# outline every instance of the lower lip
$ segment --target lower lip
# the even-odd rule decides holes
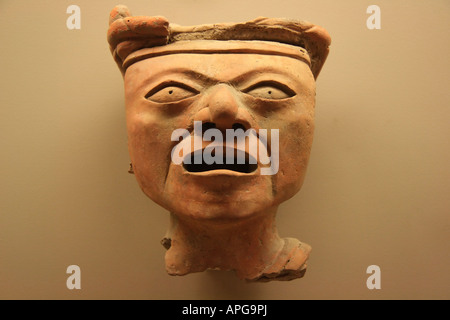
[[[257,175],[259,170],[258,169],[252,172],[248,173],[244,173],[230,170],[226,169],[219,169],[217,170],[206,171],[200,172],[190,172],[186,170],[184,170],[183,174],[188,175],[208,177],[218,177],[222,176],[233,177],[252,176]]]

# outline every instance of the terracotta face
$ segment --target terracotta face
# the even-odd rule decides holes
[[[315,81],[309,66],[304,61],[286,56],[251,53],[176,53],[143,59],[129,66],[124,76],[129,152],[137,180],[144,193],[157,203],[178,216],[200,219],[231,219],[255,216],[291,197],[299,190],[303,181],[312,144],[314,123]],[[245,131],[251,128],[257,130],[268,129],[267,146],[271,152],[271,135],[272,129],[278,129],[279,149],[279,168],[275,175],[261,175],[261,168],[266,166],[260,163],[244,171],[230,167],[213,170],[202,168],[198,170],[171,161],[171,151],[179,142],[170,140],[175,129],[187,129],[193,135],[194,121],[201,121],[204,127],[214,127],[224,133],[226,129],[241,128]]]
[[[311,149],[314,128],[315,82],[328,54],[331,39],[325,29],[304,21],[261,17],[244,23],[230,23],[184,27],[171,23],[164,17],[132,16],[127,7],[120,5],[111,10],[108,40],[112,55],[124,77],[129,152],[135,176],[141,188],[147,196],[170,212],[170,225],[161,243],[167,250],[165,257],[166,272],[171,275],[181,275],[208,270],[233,270],[239,278],[249,281],[293,280],[305,274],[311,246],[296,239],[279,237],[275,222],[278,205],[298,192],[303,182]]]

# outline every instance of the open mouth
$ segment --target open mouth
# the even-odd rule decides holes
[[[183,160],[183,166],[186,171],[194,173],[205,172],[217,170],[227,170],[247,174],[251,173],[257,170],[258,166],[255,158],[254,158],[247,153],[241,152],[238,155],[236,150],[230,153],[222,152],[216,155],[214,149],[211,153],[212,159],[205,158],[203,150],[198,150],[186,156]]]

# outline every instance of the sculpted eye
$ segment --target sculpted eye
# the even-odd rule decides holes
[[[270,81],[264,81],[251,86],[243,91],[245,93],[257,98],[277,100],[279,99],[283,99],[295,96],[297,94],[287,86],[278,82]]]
[[[182,83],[172,82],[164,83],[159,85],[154,88],[145,96],[148,100],[159,103],[166,103],[179,101],[196,95],[199,93],[197,90],[190,87]]]

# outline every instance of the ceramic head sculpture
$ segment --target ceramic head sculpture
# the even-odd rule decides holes
[[[289,280],[302,277],[306,270],[306,264],[311,248],[297,239],[280,237],[275,226],[275,218],[279,204],[294,196],[300,189],[305,175],[313,139],[315,96],[315,81],[327,57],[330,40],[328,33],[322,28],[306,22],[278,19],[260,18],[244,23],[232,23],[184,27],[170,23],[163,17],[131,16],[126,6],[117,6],[111,11],[108,40],[112,54],[122,73],[124,80],[128,145],[133,171],[140,187],[147,196],[170,212],[170,227],[161,243],[167,248],[165,259],[167,273],[171,275],[184,275],[209,269],[234,270],[239,278],[252,281]]]

